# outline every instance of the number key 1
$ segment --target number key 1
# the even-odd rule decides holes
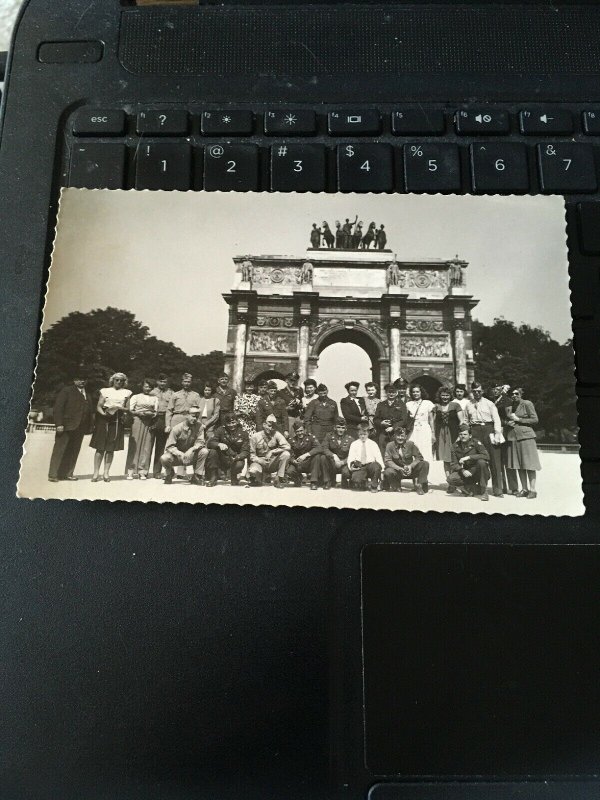
[[[526,193],[529,189],[528,167],[526,149],[524,145],[517,143],[505,143],[479,142],[471,145],[471,160],[473,192],[478,193]]]
[[[190,146],[186,141],[176,142],[152,142],[146,141],[140,143],[135,156],[135,189],[140,190],[175,190],[184,191],[190,189],[191,181],[191,153]]]

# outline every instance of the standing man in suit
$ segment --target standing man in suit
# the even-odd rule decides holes
[[[356,396],[360,385],[357,381],[350,381],[345,386],[348,396],[340,400],[340,409],[347,425],[347,432],[354,439],[358,438],[357,427],[362,422],[368,422],[368,415],[364,398]]]
[[[56,435],[49,467],[48,480],[54,482],[65,479],[70,480],[78,480],[73,474],[79,454],[83,438],[90,430],[93,417],[93,404],[90,396],[86,389],[87,379],[79,374],[73,377],[73,383],[62,388],[56,398],[54,406],[54,420],[56,428]]]

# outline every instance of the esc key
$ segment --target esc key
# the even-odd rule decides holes
[[[75,136],[120,136],[124,134],[125,130],[125,114],[123,110],[114,109],[82,108],[77,111],[74,117],[73,122],[72,131]]]

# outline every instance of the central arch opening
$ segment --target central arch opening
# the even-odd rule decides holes
[[[356,380],[360,382],[359,394],[365,394],[364,387],[365,383],[372,380],[372,365],[370,357],[361,347],[352,343],[334,343],[324,348],[319,358],[316,380],[325,383],[329,389],[329,396],[339,404],[340,399],[346,396],[345,384],[350,380]]]
[[[329,396],[337,402],[346,395],[345,384],[352,379],[360,382],[359,394],[364,394],[364,384],[369,381],[379,384],[379,365],[380,351],[378,345],[369,334],[362,330],[344,328],[330,333],[317,345],[318,362],[315,377],[317,381],[325,383],[329,389]]]

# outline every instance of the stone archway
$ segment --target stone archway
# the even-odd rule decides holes
[[[349,326],[340,323],[330,325],[313,339],[309,357],[309,373],[311,377],[317,372],[319,357],[328,346],[338,343],[349,343],[357,345],[366,353],[371,362],[371,380],[380,387],[381,382],[389,380],[389,364],[386,352],[382,342],[369,328],[355,325]],[[348,381],[354,376],[349,375]]]
[[[424,389],[431,401],[435,401],[436,393],[443,384],[440,380],[433,376],[424,374],[415,378],[410,381],[410,386],[419,385]]]

